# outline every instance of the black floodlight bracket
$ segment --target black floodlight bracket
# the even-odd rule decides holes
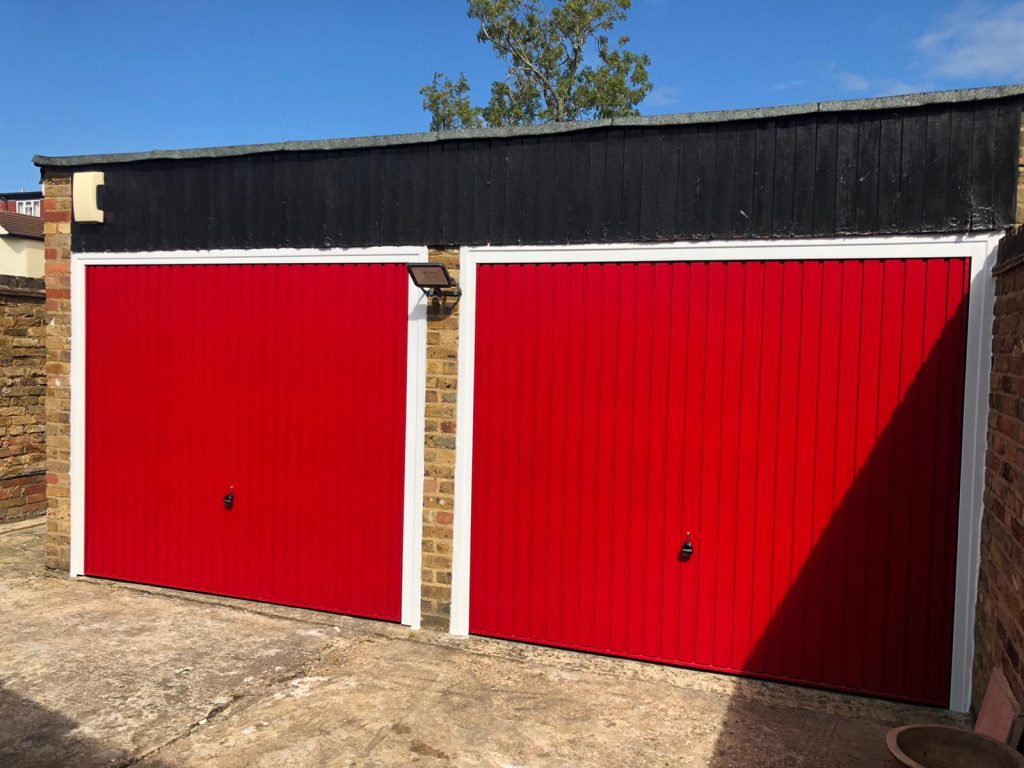
[[[433,262],[408,264],[408,272],[413,282],[423,293],[428,298],[445,299],[449,297],[457,299],[462,296],[462,290],[457,281],[450,274],[444,264]]]

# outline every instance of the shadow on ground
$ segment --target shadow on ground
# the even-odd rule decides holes
[[[0,680],[0,765],[12,768],[67,768],[71,766],[124,766],[130,764],[133,757],[124,750],[106,745],[101,741],[84,735],[78,723],[60,713],[41,706],[32,700],[6,689]],[[158,759],[148,763],[156,768],[168,765]]]

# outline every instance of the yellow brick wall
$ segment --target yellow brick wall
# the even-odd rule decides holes
[[[432,300],[428,310],[425,424],[422,595],[421,600],[422,623],[425,628],[447,630],[450,617],[455,447],[455,415],[457,386],[458,304],[449,298],[448,301]],[[444,263],[454,277],[458,277],[459,255],[458,250],[430,250],[430,261]]]
[[[40,515],[45,512],[45,370],[47,317],[41,279],[0,275],[0,523]]]
[[[50,318],[46,339],[46,444],[47,518],[46,567],[67,571],[69,566],[70,554],[70,323],[71,290],[70,279],[71,231],[71,178],[68,174],[48,173],[44,179],[44,196],[42,216],[44,220],[46,308]]]

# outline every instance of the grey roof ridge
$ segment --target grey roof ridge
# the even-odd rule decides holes
[[[87,155],[55,156],[35,155],[32,162],[41,167],[65,167],[166,159],[208,159],[280,152],[335,150],[421,144],[457,140],[499,138],[560,134],[614,126],[666,126],[731,122],[834,112],[847,112],[920,107],[932,105],[1003,99],[1024,95],[1024,84],[940,91],[864,99],[824,101],[773,107],[611,118],[597,120],[496,128],[480,128],[320,140],[290,141],[244,145]]]

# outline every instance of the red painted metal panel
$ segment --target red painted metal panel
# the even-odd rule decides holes
[[[91,266],[87,268],[86,508],[85,569],[91,575],[400,621],[405,448],[408,279],[403,265],[292,265]],[[226,511],[222,497],[234,488],[235,508]]]
[[[507,265],[478,266],[470,630],[475,633],[942,705],[948,704],[969,264],[966,260],[889,260]],[[688,530],[697,552],[687,563],[677,559]]]

